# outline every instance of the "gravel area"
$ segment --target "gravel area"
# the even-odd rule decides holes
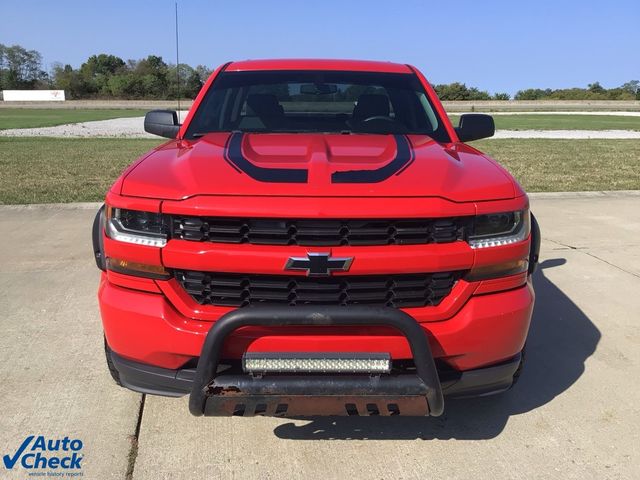
[[[129,118],[124,118],[68,124],[50,127],[15,129],[0,130],[0,136],[23,137],[74,137],[78,138],[97,137],[147,138],[152,138],[155,136],[144,132],[143,126],[144,122],[144,117],[133,117]]]
[[[497,130],[495,134],[492,138],[501,139],[511,138],[526,139],[532,139],[536,138],[543,139],[640,139],[640,131],[622,130],[602,130],[598,131],[594,130]]]
[[[21,137],[51,137],[74,138],[108,137],[129,138],[159,138],[156,136],[144,132],[144,117],[130,117],[68,124],[49,127],[0,130],[0,136]],[[187,116],[188,111],[181,111],[179,119],[183,120]]]
[[[0,130],[0,136],[23,137],[56,137],[79,138],[102,137],[135,138],[158,138],[153,135],[145,133],[143,127],[144,117],[131,117],[62,125],[50,127]],[[588,130],[498,130],[493,138],[538,138],[561,139],[640,139],[640,131],[618,130],[604,130],[600,131]],[[640,114],[640,112],[623,112],[628,115]],[[187,112],[181,112],[181,119],[185,118]],[[618,112],[607,112],[607,114],[618,114]],[[591,112],[582,112],[579,114],[591,114]],[[561,114],[564,112],[551,112]]]
[[[461,115],[467,113],[487,113],[493,116],[498,115],[570,115],[607,116],[640,117],[640,111],[515,111],[487,112],[479,111],[473,112],[470,111],[466,112],[454,112],[455,115]]]

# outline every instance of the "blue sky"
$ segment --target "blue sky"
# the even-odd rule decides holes
[[[605,2],[562,0],[536,2],[459,0],[454,2],[353,0],[295,1],[232,1],[179,0],[181,62],[213,66],[235,59],[282,57],[327,57],[387,60],[413,64],[422,70],[432,83],[459,81],[493,92],[504,91],[512,93],[521,88],[584,86],[598,80],[606,87],[618,86],[631,79],[640,79],[640,0],[612,0]],[[47,65],[57,61],[78,66],[91,54],[111,53],[127,59],[159,54],[167,61],[175,61],[173,0],[113,0],[102,2],[67,0],[58,1],[0,0],[0,43],[21,45],[41,52]]]

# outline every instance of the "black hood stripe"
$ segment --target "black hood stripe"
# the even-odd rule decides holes
[[[237,171],[245,173],[255,180],[272,183],[308,183],[308,169],[275,168],[266,168],[257,166],[245,158],[242,153],[243,132],[234,132],[228,138],[225,146],[224,159]],[[390,162],[381,168],[373,170],[357,170],[334,172],[331,177],[332,183],[378,183],[388,179],[392,176],[401,174],[415,159],[414,152],[407,137],[403,135],[394,135],[397,150],[396,157]]]
[[[332,174],[332,183],[376,183],[381,182],[396,174],[400,174],[413,161],[414,157],[413,150],[407,137],[403,135],[394,135],[397,147],[397,153],[395,158],[386,165],[378,169],[372,170],[357,170],[336,172]]]
[[[241,132],[234,132],[230,136],[225,147],[224,157],[233,166],[256,180],[263,182],[278,183],[306,183],[308,179],[308,171],[304,169],[274,168],[266,168],[257,166],[245,158],[242,153],[242,145],[244,134]]]
[[[229,146],[231,138],[234,135],[230,134],[225,142],[223,157],[226,162],[236,171],[239,173],[243,173],[242,172],[229,158],[228,154]]]

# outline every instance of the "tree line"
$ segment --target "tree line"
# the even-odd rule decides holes
[[[534,88],[518,91],[514,98],[517,100],[640,100],[640,81],[636,80],[632,80],[616,88],[606,89],[597,82],[588,85],[586,89],[579,88],[557,89],[544,89]]]
[[[548,89],[532,88],[518,91],[513,98],[517,100],[640,100],[640,81],[632,80],[619,87],[608,89],[601,86],[599,82],[595,82],[584,88]],[[447,101],[462,100],[474,101],[481,100],[510,100],[511,96],[507,93],[498,93],[491,95],[486,91],[482,91],[474,87],[468,87],[463,83],[456,82],[449,84],[433,85],[441,100]]]
[[[182,63],[178,66],[165,62],[161,56],[151,55],[139,60],[125,60],[114,55],[104,54],[92,55],[77,69],[68,64],[54,63],[50,71],[43,69],[41,54],[35,50],[27,50],[19,45],[7,46],[0,43],[0,90],[17,89],[65,89],[67,99],[157,99],[194,98],[212,71],[204,65],[193,67]],[[633,80],[615,88],[605,89],[597,81],[584,88],[552,89],[532,88],[518,91],[513,98],[518,100],[640,100],[640,81]],[[441,100],[449,101],[462,100],[508,100],[512,97],[507,93],[490,93],[458,82],[439,84],[433,86]]]
[[[91,55],[79,68],[54,62],[49,73],[42,68],[42,55],[34,50],[27,50],[18,45],[8,46],[0,44],[0,90],[17,89],[64,89],[68,99],[157,99],[194,98],[212,71],[204,65],[199,65],[194,68],[186,64],[175,65],[165,62],[161,56],[151,55],[139,60],[125,60],[114,55],[106,54]]]

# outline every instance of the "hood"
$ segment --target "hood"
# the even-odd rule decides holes
[[[514,197],[514,182],[502,168],[472,148],[461,144],[445,147],[426,136],[418,135],[264,134],[234,132],[208,134],[197,140],[169,142],[152,153],[125,175],[121,193],[132,196],[178,200],[197,195],[226,195],[344,197],[439,197],[459,202],[505,199]]]

